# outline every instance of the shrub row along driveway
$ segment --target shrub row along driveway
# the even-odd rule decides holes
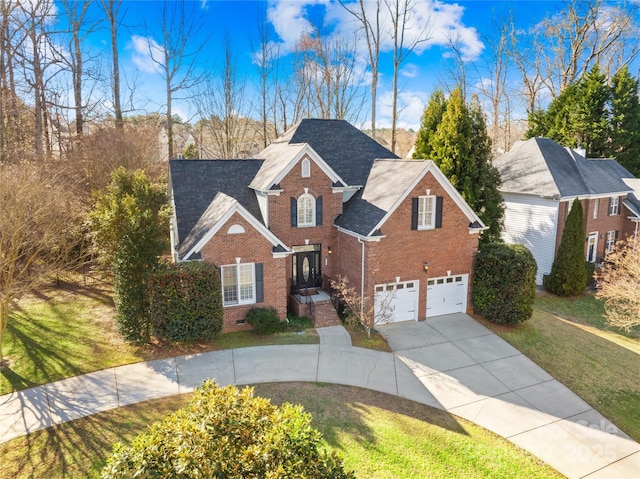
[[[264,346],[218,351],[122,366],[64,380],[0,397],[0,443],[36,430],[109,409],[150,399],[191,391],[207,378],[213,378],[220,384],[253,384],[266,382],[299,381],[337,383],[367,388],[403,397],[445,410],[484,426],[536,455],[568,477],[600,477],[635,478],[640,476],[640,445],[629,438],[587,404],[512,347],[467,315],[457,314],[421,322],[410,322],[385,326],[380,328],[395,353],[389,353],[352,347],[348,336],[342,327],[320,329],[321,345]]]

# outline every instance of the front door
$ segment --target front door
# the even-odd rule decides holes
[[[321,272],[320,251],[319,245],[310,245],[306,247],[294,247],[294,251],[297,249],[304,249],[304,251],[298,251],[294,253],[292,264],[293,268],[292,275],[294,287],[299,290],[321,286],[322,276]]]

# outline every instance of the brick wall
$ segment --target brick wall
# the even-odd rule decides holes
[[[301,162],[295,165],[280,183],[283,192],[278,196],[273,195],[269,196],[269,224],[271,231],[289,247],[308,244],[318,244],[322,245],[321,252],[322,272],[323,276],[335,277],[337,265],[336,258],[340,255],[337,231],[333,224],[335,218],[342,213],[342,192],[332,193],[332,181],[314,162],[310,160],[311,176],[303,178],[301,172]],[[305,187],[315,199],[322,195],[323,211],[322,225],[313,227],[291,227],[291,216],[290,197],[299,198],[305,191]],[[288,257],[287,262],[287,286],[291,286],[292,257]],[[328,254],[328,246],[331,246],[332,254]]]
[[[242,321],[249,309],[255,306],[273,306],[283,320],[286,316],[286,258],[273,258],[272,251],[272,244],[247,221],[240,215],[235,213],[219,231],[204,247],[201,252],[203,259],[219,266],[231,264],[236,264],[236,257],[241,258],[241,263],[263,263],[264,302],[258,304],[230,306],[224,308],[224,318],[223,331],[226,332],[251,328],[245,324],[237,324],[237,321]],[[242,234],[227,234],[228,227],[235,224],[243,226],[246,232]]]
[[[470,280],[478,245],[478,235],[469,233],[469,219],[458,207],[433,176],[429,172],[381,228],[385,237],[378,242],[367,242],[365,246],[365,294],[372,295],[375,284],[395,282],[397,276],[401,281],[420,280],[419,320],[426,318],[426,294],[427,278],[461,274],[469,274]],[[443,196],[442,228],[427,230],[411,230],[412,198],[425,194],[425,189],[430,189],[430,195]],[[355,238],[345,234],[340,234],[340,274],[348,277],[352,286],[360,290],[361,245]],[[428,262],[429,266],[428,273],[423,272],[423,262]],[[472,304],[468,298],[467,305]]]
[[[618,214],[610,216],[608,212],[609,202],[609,198],[599,198],[598,211],[597,218],[593,218],[596,199],[585,199],[581,201],[584,214],[585,234],[585,259],[588,245],[586,240],[591,232],[598,232],[597,252],[596,253],[597,261],[601,261],[605,254],[607,232],[611,230],[617,231],[617,239],[622,239],[624,236],[625,223],[629,223],[623,213],[623,207],[622,203],[626,196],[619,196],[619,203]],[[574,201],[564,201],[559,204],[558,225],[558,231],[556,239],[556,255],[561,241],[564,226],[568,215],[568,206]]]

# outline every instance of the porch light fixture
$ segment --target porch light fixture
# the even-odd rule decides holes
[[[332,250],[331,246],[328,246],[328,247],[327,251],[330,256],[332,254]]]
[[[428,262],[424,262],[423,265],[423,270],[426,274],[428,271],[429,266]]]

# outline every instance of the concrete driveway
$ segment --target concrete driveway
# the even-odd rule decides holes
[[[476,423],[506,438],[537,456],[567,476],[573,478],[640,478],[640,446],[588,404],[509,344],[466,314],[454,314],[416,322],[408,322],[385,325],[378,328],[395,353],[396,360],[406,365],[436,401],[435,406]]]

